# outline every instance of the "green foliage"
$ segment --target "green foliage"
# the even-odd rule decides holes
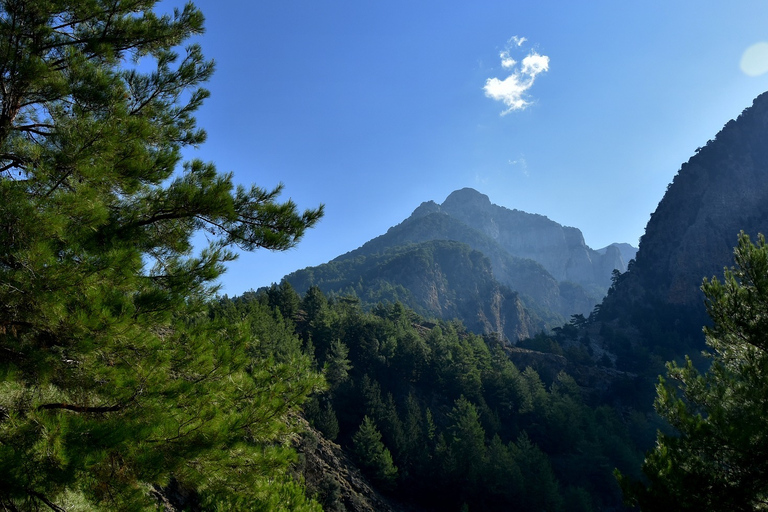
[[[276,202],[281,189],[234,187],[231,175],[218,173],[212,164],[192,160],[176,173],[182,149],[202,143],[206,134],[196,126],[194,114],[208,94],[201,86],[214,70],[194,43],[177,54],[176,46],[202,31],[202,14],[191,4],[164,17],[153,13],[154,1],[118,1],[60,2],[40,0],[0,0],[0,103],[0,453],[0,506],[13,510],[33,510],[78,501],[86,507],[111,510],[153,508],[148,484],[165,485],[171,476],[198,491],[204,503],[274,510],[279,502],[283,508],[313,509],[287,471],[295,455],[285,441],[294,428],[288,419],[323,381],[311,368],[290,325],[262,316],[231,318],[223,311],[210,315],[205,309],[225,262],[234,258],[233,249],[290,249],[321,216],[322,208],[300,212],[292,202]],[[193,255],[192,236],[206,231],[210,246]]]
[[[525,492],[523,499],[522,508],[528,510],[562,510],[562,498],[558,489],[558,483],[549,461],[545,454],[534,444],[530,440],[527,435],[522,434],[511,448],[512,454],[523,476]]]
[[[353,449],[357,460],[360,465],[371,477],[374,481],[386,488],[390,488],[394,485],[397,475],[397,469],[394,465],[391,454],[382,441],[382,437],[375,424],[369,417],[365,416],[358,430],[353,437]]]
[[[310,421],[319,428],[320,413],[330,404],[338,423],[337,443],[355,453],[361,430],[367,430],[368,443],[379,447],[366,453],[380,453],[384,446],[398,473],[385,479],[370,466],[366,470],[379,488],[427,510],[459,510],[464,503],[472,510],[567,510],[572,498],[574,510],[605,509],[620,507],[621,495],[610,468],[619,467],[625,470],[640,466],[642,454],[632,439],[646,440],[656,424],[636,418],[631,435],[621,416],[608,407],[588,403],[588,396],[570,375],[561,373],[548,383],[532,368],[517,369],[502,345],[494,342],[492,349],[484,338],[470,333],[458,322],[428,322],[397,303],[379,305],[366,313],[355,297],[326,300],[316,290],[302,299],[302,311],[295,327],[305,338],[329,340],[325,351],[317,350],[318,357],[330,362],[333,339],[347,346],[350,367],[343,383],[312,399],[306,409]],[[378,460],[370,454],[365,460]]]
[[[300,304],[300,298],[291,285],[286,281],[282,281],[279,285],[273,284],[266,292],[267,304],[272,308],[278,311],[284,319],[295,320],[299,312]]]
[[[559,355],[563,355],[563,350],[555,338],[548,336],[544,333],[540,332],[533,337],[522,340],[518,343],[518,347],[537,351]]]
[[[349,371],[353,367],[348,359],[349,351],[346,345],[337,339],[332,342],[328,353],[324,367],[324,371],[326,379],[333,388],[337,387],[347,380]]]
[[[445,456],[448,462],[445,466],[447,471],[455,482],[469,487],[469,491],[475,490],[480,480],[481,471],[486,461],[485,432],[480,422],[476,408],[466,399],[462,396],[456,402],[451,412],[448,416],[450,422],[447,429],[447,452]]]
[[[768,433],[765,420],[768,415],[768,345],[765,334],[768,330],[768,250],[762,234],[756,245],[742,232],[735,253],[735,267],[725,271],[723,280],[705,280],[702,287],[707,299],[707,309],[714,325],[705,329],[707,344],[710,348],[711,366],[705,373],[700,373],[688,358],[683,366],[674,362],[668,363],[668,381],[661,378],[657,390],[656,408],[677,432],[673,435],[660,434],[655,448],[648,453],[642,469],[648,483],[640,483],[618,475],[627,500],[640,506],[642,510],[665,510],[668,503],[675,503],[676,510],[741,511],[765,509],[768,493]]]
[[[309,411],[305,409],[305,414],[312,420],[312,425],[320,431],[328,439],[332,441],[335,440],[339,433],[339,423],[331,403],[328,401],[321,405],[314,405],[317,407],[317,411]]]

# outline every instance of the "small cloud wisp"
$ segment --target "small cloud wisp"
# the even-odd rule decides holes
[[[523,37],[513,36],[507,43],[506,48],[499,53],[502,69],[511,70],[511,74],[503,79],[495,78],[488,78],[483,89],[487,97],[497,101],[502,101],[507,108],[500,115],[505,115],[511,112],[525,109],[530,103],[526,97],[526,93],[532,86],[537,76],[541,73],[548,71],[549,67],[549,57],[532,50],[522,59],[521,66],[511,55],[511,51],[522,46],[527,40]]]

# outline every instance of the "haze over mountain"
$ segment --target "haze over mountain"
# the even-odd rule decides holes
[[[502,333],[512,340],[527,337],[544,328],[558,325],[573,314],[589,314],[608,289],[613,269],[626,270],[625,257],[634,255],[632,246],[614,244],[597,251],[590,249],[577,228],[563,226],[543,216],[505,208],[491,203],[488,197],[470,188],[454,191],[441,205],[431,201],[423,202],[406,220],[360,247],[325,264],[291,273],[286,278],[301,294],[314,284],[326,293],[355,293],[366,303],[398,300],[424,314],[444,319],[459,318],[475,331]]]

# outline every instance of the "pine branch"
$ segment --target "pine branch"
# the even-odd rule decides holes
[[[59,512],[65,512],[67,510],[57,505],[48,499],[42,494],[38,492],[34,491],[30,489],[27,489],[28,494],[40,500],[52,510]]]
[[[55,403],[43,404],[37,407],[37,411],[44,410],[51,410],[62,409],[80,413],[90,413],[101,414],[119,411],[123,409],[130,403],[134,401],[142,389],[140,386],[131,397],[121,403],[111,406],[90,407],[64,403]]]
[[[41,130],[41,128],[46,128],[52,130],[55,128],[52,124],[44,123],[35,123],[37,124],[24,125],[12,127],[12,130],[17,131],[21,131],[28,132],[44,136],[48,136],[52,134],[52,132]]]
[[[99,414],[118,411],[124,408],[125,404],[120,404],[112,406],[91,407],[74,405],[65,403],[52,403],[48,404],[44,404],[37,407],[37,410],[62,409],[82,413],[97,413]]]

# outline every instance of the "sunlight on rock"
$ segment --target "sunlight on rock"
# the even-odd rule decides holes
[[[747,48],[742,56],[740,63],[741,70],[748,76],[758,76],[768,72],[768,42],[759,42]]]

